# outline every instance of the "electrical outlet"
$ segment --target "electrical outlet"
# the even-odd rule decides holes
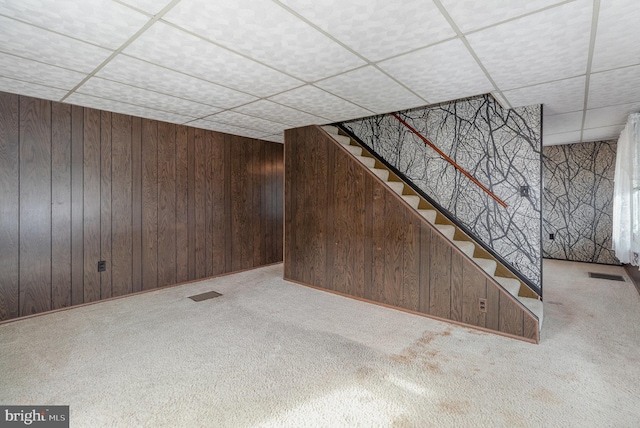
[[[480,298],[479,301],[479,311],[485,313],[487,312],[487,299],[483,298]]]
[[[556,239],[555,238],[555,233],[550,233],[549,235],[549,239],[552,240]]]
[[[103,261],[98,261],[98,272],[101,272],[106,271],[106,261],[102,260]]]
[[[529,186],[520,186],[520,196],[524,197],[528,197],[529,195]]]

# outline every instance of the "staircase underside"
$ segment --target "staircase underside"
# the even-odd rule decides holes
[[[285,170],[285,278],[298,282],[381,303],[430,316],[483,329],[537,343],[542,322],[542,303],[528,287],[380,162],[348,136],[342,135],[336,126],[298,128],[286,132],[285,148],[287,163]],[[307,235],[312,246],[324,238],[327,249],[324,255],[324,277],[318,273],[323,267],[315,264],[315,273],[305,274],[305,270],[292,265],[313,263],[313,253],[308,256],[297,235]],[[318,199],[326,198],[326,218],[322,219],[322,207],[319,202],[312,213],[305,213],[309,195],[319,191]],[[371,273],[365,268],[361,278],[357,275],[360,263],[372,263]],[[362,231],[355,234],[356,242],[340,235],[350,235],[351,229]],[[329,273],[331,263],[337,261],[338,272]],[[353,247],[360,248],[360,240],[364,241],[362,258]],[[311,150],[309,140],[314,140],[315,146]],[[332,230],[328,223],[332,221],[336,224]],[[362,287],[352,282],[363,281]],[[378,254],[383,246],[385,254]],[[338,257],[347,258],[344,263]],[[291,234],[293,241],[287,239]]]

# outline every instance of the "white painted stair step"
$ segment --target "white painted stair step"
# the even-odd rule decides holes
[[[453,239],[455,232],[455,227],[450,225],[446,225],[436,224],[435,227],[446,237],[450,240],[454,240]]]
[[[469,241],[460,241],[454,240],[453,243],[464,253],[470,257],[474,257],[473,256],[475,249],[475,244]]]
[[[329,134],[333,134],[337,135],[339,131],[337,127],[329,125],[325,125],[320,127]]]
[[[414,208],[418,208],[419,203],[421,198],[415,195],[402,195],[402,197],[408,204]]]
[[[355,156],[360,156],[362,152],[362,148],[357,146],[349,145],[344,145],[345,148],[351,153]]]
[[[375,159],[370,157],[362,156],[356,156],[363,164],[370,168],[375,166]]]
[[[522,297],[518,297],[518,300],[532,312],[538,317],[539,323],[539,329],[541,329],[543,320],[543,302],[538,299]]]
[[[431,210],[419,209],[418,211],[429,223],[434,224],[437,216],[437,212],[435,210]]]
[[[404,183],[400,182],[391,181],[387,181],[387,183],[391,189],[395,192],[400,195],[402,195],[404,188]]]
[[[385,181],[387,181],[389,176],[389,172],[387,169],[371,168],[370,168],[372,172],[382,180]]]
[[[345,145],[346,146],[350,145],[351,141],[351,140],[349,137],[341,135],[332,135],[333,138],[341,144]]]
[[[508,291],[512,295],[517,298],[519,293],[520,287],[520,281],[516,280],[517,279],[496,276],[493,278]]]
[[[474,262],[475,262],[486,272],[491,276],[493,276],[497,267],[497,264],[495,260],[493,260],[482,258],[473,258]]]

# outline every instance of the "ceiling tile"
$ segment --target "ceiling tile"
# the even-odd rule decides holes
[[[545,115],[543,121],[543,131],[544,135],[548,135],[568,132],[571,131],[580,131],[582,128],[583,111],[578,111],[576,112],[566,113],[554,115]]]
[[[8,78],[0,76],[0,91],[28,96],[50,100],[58,101],[66,95],[68,91],[60,89],[22,81]]]
[[[592,74],[590,78],[588,106],[589,109],[600,107],[637,102],[640,98],[640,65]]]
[[[112,52],[106,49],[98,47],[20,22],[15,20],[0,16],[0,51],[62,67],[88,73],[92,71],[106,59]]]
[[[526,87],[503,92],[505,97],[513,107],[524,106],[538,104],[544,104],[543,110],[545,115],[550,115],[581,110],[584,108],[585,76],[568,79]]]
[[[167,21],[171,22],[270,66],[306,81],[312,81],[327,77],[363,65],[364,61],[349,51],[272,1],[240,0],[182,0],[162,18]]]
[[[347,99],[378,114],[390,112],[425,105],[426,102],[371,65],[353,71],[318,82],[315,85],[343,98]]]
[[[284,134],[282,133],[277,133],[279,134],[269,135],[270,136],[261,137],[261,139],[278,143],[284,143]]]
[[[282,132],[291,126],[285,124],[262,119],[232,111],[225,111],[203,118],[203,119],[214,122],[232,125],[244,128],[248,128],[265,133],[274,133]]]
[[[580,141],[581,131],[573,131],[571,132],[549,135],[544,135],[542,140],[543,142],[543,146],[578,143]]]
[[[549,10],[544,11],[477,32],[466,36],[469,43],[500,89],[505,90],[585,74],[587,64],[592,15],[592,1],[578,0]]]
[[[227,124],[213,122],[203,119],[199,119],[188,123],[187,125],[199,128],[220,132],[251,138],[262,138],[265,134],[264,132],[258,131],[251,129],[239,127]]]
[[[617,125],[626,124],[629,114],[640,112],[640,100],[639,102],[599,108],[595,109],[587,110],[584,124],[585,128],[593,128],[602,127],[610,125]]]
[[[345,120],[372,115],[373,112],[362,108],[350,102],[344,100],[314,86],[307,85],[269,98],[273,101],[332,121]]]
[[[639,8],[636,0],[617,0],[615,1],[601,1],[598,24],[593,56],[592,71],[601,71],[631,65],[640,64],[640,26],[638,22],[638,14],[630,12]]]
[[[85,78],[86,74],[73,71],[10,55],[0,53],[0,75],[11,78],[69,90],[73,88]]]
[[[79,93],[73,93],[64,101],[68,103],[107,111],[135,116],[145,118],[180,124],[193,120],[194,118],[148,108],[125,103],[117,101],[109,100]]]
[[[327,0],[319,2],[310,2],[306,0],[286,0],[281,1],[316,25],[371,61],[377,61],[445,40],[457,35],[432,1],[416,0],[404,0],[400,8],[398,3],[386,1],[352,0],[347,2],[338,0]]]
[[[308,114],[267,100],[261,100],[239,107],[233,110],[253,116],[281,123],[285,123],[294,127],[315,124],[325,124],[331,122],[326,119]]]
[[[250,60],[164,23],[158,22],[151,27],[126,49],[125,53],[208,81],[226,86],[261,97],[268,96],[299,86],[301,82],[286,75]]]
[[[456,39],[430,47],[382,62],[379,65],[382,69],[414,91],[430,103],[435,103],[491,92],[494,88],[460,39]]]
[[[110,0],[94,0],[88,1],[66,0],[6,0],[0,3],[0,14],[14,18],[94,44],[112,49],[117,49],[143,26],[150,18]]]
[[[554,4],[560,3],[565,0],[492,0],[489,2],[450,0],[441,0],[441,2],[458,27],[465,33],[474,30],[492,25],[507,20],[511,19],[536,11]]]
[[[616,140],[619,138],[620,134],[624,127],[624,125],[619,125],[615,126],[610,126],[597,128],[587,129],[583,130],[583,134],[582,139],[583,142],[593,141]]]
[[[127,4],[152,15],[154,15],[161,11],[164,7],[168,5],[173,0],[114,0],[124,4]]]
[[[221,110],[218,108],[151,91],[130,86],[96,77],[92,77],[76,91],[80,93],[142,106],[192,117],[203,117]]]
[[[96,74],[97,76],[144,88],[222,108],[232,108],[256,100],[256,97],[193,77],[124,55],[118,55]]]

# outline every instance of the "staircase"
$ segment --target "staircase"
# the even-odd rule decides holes
[[[402,198],[404,202],[417,212],[443,236],[479,267],[504,290],[515,298],[531,313],[538,319],[538,325],[541,330],[543,318],[543,305],[537,294],[522,282],[504,266],[448,219],[440,213],[427,201],[419,195],[409,186],[355,141],[348,136],[340,134],[339,128],[332,126],[322,126],[321,128],[350,153],[356,159],[369,169],[372,173]]]

